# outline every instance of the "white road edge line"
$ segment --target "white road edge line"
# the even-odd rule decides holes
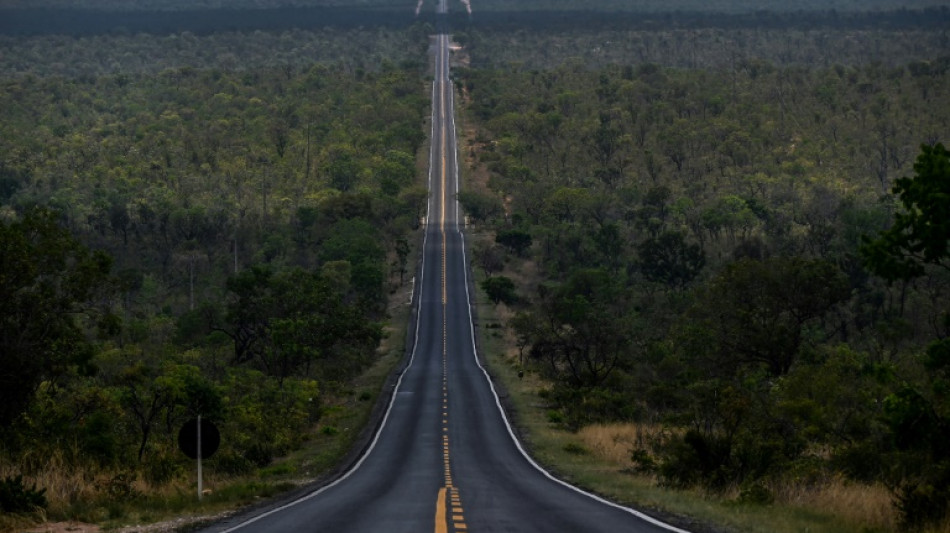
[[[358,470],[373,451],[389,419],[391,412],[404,377],[413,364],[418,346],[421,310],[423,298],[425,267],[425,253],[430,224],[431,210],[431,190],[433,177],[431,159],[431,154],[428,176],[430,194],[427,203],[426,225],[422,250],[422,260],[420,272],[419,291],[417,299],[416,325],[414,335],[413,347],[409,361],[399,377],[391,395],[387,409],[382,421],[372,441],[358,461],[347,471],[337,479],[321,488],[288,503],[256,516],[227,529],[221,531],[220,533],[229,533],[237,530],[316,497],[346,480]],[[430,137],[434,139],[435,125],[435,116],[432,112]],[[436,82],[434,78],[432,91],[434,103]],[[430,154],[434,153],[430,145]]]

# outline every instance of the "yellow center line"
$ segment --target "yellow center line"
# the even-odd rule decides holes
[[[439,491],[436,508],[435,525],[435,533],[447,533],[446,507],[445,502],[446,487],[442,487]]]
[[[467,530],[462,513],[461,501],[452,478],[448,431],[448,402],[447,319],[447,236],[446,232],[447,188],[447,113],[453,110],[446,110],[446,92],[451,89],[446,85],[448,62],[448,43],[446,35],[439,35],[439,52],[436,68],[436,83],[438,83],[440,108],[439,117],[441,122],[440,149],[440,194],[441,198],[439,227],[442,241],[442,298],[443,312],[442,319],[443,395],[443,413],[442,426],[443,440],[444,484],[439,490],[435,516],[435,533],[447,533],[450,527],[453,531]],[[446,497],[447,490],[451,490],[451,510],[447,509]]]

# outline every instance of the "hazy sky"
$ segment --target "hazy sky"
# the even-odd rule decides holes
[[[540,9],[618,9],[636,11],[673,11],[677,10],[734,12],[764,10],[782,11],[835,9],[841,11],[881,10],[902,8],[913,9],[941,6],[950,6],[950,0],[710,0],[471,0],[471,7],[477,11]],[[232,8],[262,8],[284,6],[404,6],[408,11],[416,8],[418,0],[0,0],[0,8],[36,8],[40,7],[113,9],[122,10],[155,10],[227,7]],[[459,0],[449,0],[450,9],[463,10],[466,6]],[[433,5],[436,0],[424,0],[423,10]]]

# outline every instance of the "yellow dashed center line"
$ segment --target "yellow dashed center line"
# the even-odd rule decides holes
[[[438,44],[439,48],[435,83],[439,84],[440,109],[439,114],[442,125],[440,139],[440,159],[441,163],[440,176],[441,200],[439,225],[442,244],[442,321],[442,360],[443,364],[442,433],[444,484],[439,490],[436,505],[435,528],[436,533],[452,531],[467,531],[467,526],[465,522],[458,489],[453,482],[449,441],[448,389],[447,328],[447,236],[446,232],[447,162],[448,149],[446,127],[446,91],[446,72],[448,61],[448,44],[446,35],[440,35]]]

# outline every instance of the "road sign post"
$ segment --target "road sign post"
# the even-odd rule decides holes
[[[203,496],[203,483],[202,460],[213,455],[220,445],[220,434],[216,426],[207,419],[202,420],[200,415],[195,419],[186,422],[179,431],[178,442],[180,448],[185,455],[197,461],[197,487],[199,501]]]
[[[202,448],[201,427],[201,415],[198,415],[197,420],[197,473],[197,488],[199,501],[202,499],[203,493],[202,457],[201,448]]]

